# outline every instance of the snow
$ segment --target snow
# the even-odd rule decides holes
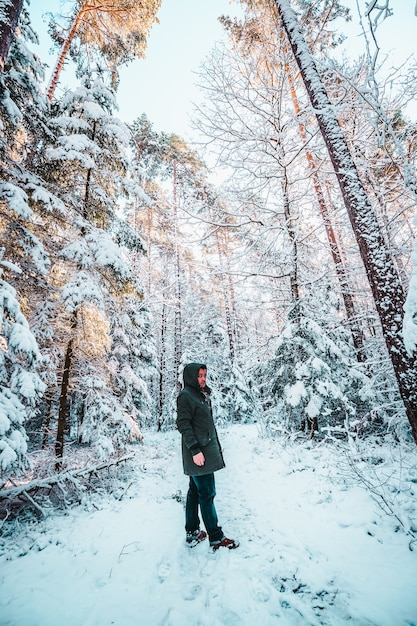
[[[307,394],[304,383],[298,379],[294,384],[286,387],[284,391],[285,397],[287,402],[293,407],[297,406],[301,401]]]
[[[0,560],[0,621],[2,625],[37,626],[131,626],[273,626],[340,625],[348,622],[353,626],[409,626],[417,622],[417,595],[415,591],[417,568],[417,547],[405,530],[416,529],[416,445],[399,444],[391,448],[388,441],[372,448],[369,443],[298,443],[287,439],[271,440],[260,438],[256,425],[238,425],[219,429],[226,460],[226,469],[216,474],[218,514],[226,534],[241,541],[238,550],[211,553],[206,541],[191,550],[184,543],[184,519],[183,502],[188,480],[182,473],[179,433],[145,432],[144,444],[131,447],[137,452],[133,467],[126,468],[125,483],[111,496],[90,496],[82,506],[16,531],[13,537],[3,538]],[[394,514],[384,507],[384,497]],[[364,489],[365,482],[373,489]]]
[[[32,199],[36,202],[41,202],[46,210],[49,212],[56,210],[63,215],[65,212],[65,204],[56,196],[50,192],[40,185],[31,184],[28,187],[33,189],[32,194]]]
[[[411,258],[413,263],[413,272],[411,277],[404,308],[403,333],[404,343],[408,354],[411,356],[417,348],[417,242],[416,240]]]
[[[123,260],[120,246],[113,242],[109,236],[105,233],[97,232],[87,236],[86,241],[88,242],[93,253],[96,261],[101,267],[112,267],[118,274],[122,278],[127,278],[130,274],[129,268],[125,261]]]
[[[29,361],[31,362],[36,359],[40,358],[40,355],[36,340],[30,329],[26,320],[21,314],[19,320],[14,323],[11,329],[8,339],[8,348],[17,354],[20,353],[24,353]]]
[[[86,271],[80,271],[67,282],[61,290],[66,309],[69,312],[74,312],[83,304],[87,302],[91,302],[100,306],[102,302],[102,295],[99,287]]]
[[[16,215],[24,219],[31,219],[33,214],[28,204],[28,198],[25,192],[14,184],[7,182],[2,182],[0,185],[0,199],[6,199],[10,209],[15,212]]]
[[[46,391],[46,385],[36,373],[28,371],[17,365],[14,369],[10,378],[10,388],[12,392],[18,394],[28,404],[35,404],[35,399]]]
[[[51,160],[78,161],[86,168],[94,168],[95,164],[94,159],[88,155],[85,151],[89,149],[94,152],[95,145],[84,135],[72,135],[62,138],[60,141],[61,146],[57,148],[47,148],[46,153],[46,157]]]

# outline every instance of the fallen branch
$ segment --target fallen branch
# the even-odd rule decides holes
[[[24,498],[27,501],[45,518],[46,512],[36,501],[33,496],[38,492],[48,490],[49,494],[55,486],[61,490],[64,499],[66,501],[64,483],[70,483],[78,491],[85,489],[79,479],[87,476],[96,475],[104,469],[109,469],[135,457],[133,453],[118,458],[98,463],[82,469],[70,470],[66,470],[45,478],[33,480],[24,484],[19,485],[15,484],[10,488],[0,490],[0,501],[9,501],[10,503],[20,498]],[[5,508],[5,503],[2,507]]]

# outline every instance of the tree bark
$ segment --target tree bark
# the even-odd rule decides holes
[[[178,394],[182,388],[179,378],[179,374],[182,357],[182,320],[181,309],[182,305],[181,298],[181,282],[180,261],[178,235],[178,217],[177,194],[177,164],[174,159],[173,166],[173,210],[174,216],[175,258],[176,286],[174,336],[174,360],[175,382]]]
[[[45,414],[42,427],[43,433],[41,448],[42,450],[46,449],[48,442],[50,424],[51,416],[52,405],[53,395],[53,389],[49,388],[46,394],[45,393],[46,403]]]
[[[283,170],[282,192],[283,198],[283,204],[285,219],[286,230],[290,240],[290,253],[291,257],[290,278],[291,305],[297,324],[299,321],[299,310],[300,294],[298,278],[298,262],[297,217],[292,214],[290,200],[288,194],[288,183],[287,170],[286,166]]]
[[[164,302],[162,306],[161,325],[161,336],[160,355],[159,378],[159,398],[158,415],[157,432],[161,431],[163,423],[164,394],[164,378],[166,363],[166,339],[167,321],[166,306]]]
[[[23,7],[23,0],[6,0],[2,9],[5,19],[0,21],[0,71],[3,72],[16,29],[21,11]]]
[[[55,455],[57,459],[56,465],[56,469],[60,469],[61,465],[61,460],[63,456],[64,444],[64,434],[66,423],[66,417],[68,396],[70,375],[73,359],[73,347],[74,339],[72,336],[67,344],[62,375],[61,388],[59,400],[59,405],[58,422],[57,435],[55,445]],[[73,333],[77,325],[77,317],[75,312],[70,329]]]
[[[275,0],[280,17],[302,77],[338,180],[345,205],[366,271],[381,324],[383,334],[415,442],[417,443],[417,387],[416,383],[417,361],[415,356],[408,356],[402,337],[402,321],[405,296],[398,273],[390,252],[386,245],[373,207],[366,193],[333,107],[309,49],[288,0]]]

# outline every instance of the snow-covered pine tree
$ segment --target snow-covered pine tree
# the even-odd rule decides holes
[[[2,260],[0,252],[0,474],[4,476],[27,466],[27,437],[25,429],[25,423],[31,412],[36,410],[36,406],[39,396],[43,393],[45,386],[36,371],[42,362],[42,358],[35,339],[29,328],[28,322],[22,312],[14,289],[3,278],[5,272],[21,271],[17,267],[6,261]]]
[[[62,205],[48,193],[42,180],[33,172],[36,165],[38,144],[51,134],[47,126],[47,111],[46,100],[41,91],[40,82],[43,77],[43,68],[39,60],[29,49],[25,41],[36,43],[36,36],[31,28],[28,11],[24,7],[20,16],[19,28],[12,42],[4,69],[0,76],[0,217],[5,257],[18,265],[24,271],[14,279],[22,278],[22,286],[27,287],[28,275],[46,274],[49,264],[48,256],[41,239],[40,233],[44,230],[42,215],[51,211],[62,209]]]
[[[152,329],[153,321],[149,312],[141,301],[133,297],[125,297],[110,317],[110,324],[111,346],[109,356],[109,365],[111,380],[111,386],[125,412],[141,425],[154,426],[153,417],[156,407],[149,393],[149,387],[152,379],[155,375],[156,351],[153,338]]]
[[[69,407],[73,433],[77,432],[81,442],[94,445],[100,456],[106,455],[128,440],[130,433],[130,421],[116,391],[112,389],[108,358],[111,342],[110,316],[121,304],[127,294],[141,298],[140,290],[135,283],[125,247],[137,252],[143,250],[141,240],[117,215],[122,201],[140,190],[129,178],[128,146],[130,137],[127,128],[112,113],[115,107],[114,93],[106,86],[104,73],[100,71],[84,78],[81,86],[65,95],[54,107],[53,126],[57,135],[56,141],[46,151],[49,162],[49,180],[58,186],[67,206],[66,241],[53,268],[60,290],[61,309],[59,339],[63,353],[56,452],[59,458],[63,453],[64,435]]]
[[[371,409],[374,396],[371,380],[364,372],[356,360],[345,329],[336,325],[331,330],[324,320],[317,317],[317,311],[310,311],[300,301],[294,308],[278,339],[278,344],[274,358],[260,368],[263,380],[263,395],[266,405],[264,423],[267,431],[272,434],[277,431],[304,431],[314,436],[315,431],[331,429],[347,432],[351,427],[352,423],[363,418]]]
[[[65,205],[50,190],[40,174],[43,155],[43,147],[52,136],[52,132],[48,125],[48,108],[46,99],[42,92],[43,67],[40,61],[30,50],[28,44],[37,42],[37,38],[31,27],[28,10],[24,6],[20,16],[19,27],[15,33],[0,80],[0,227],[2,235],[3,258],[17,266],[20,272],[7,272],[7,278],[31,327],[34,319],[39,312],[38,331],[32,327],[39,346],[43,352],[45,337],[51,338],[51,327],[45,315],[52,297],[53,285],[49,282],[50,252],[54,247],[54,236],[65,211]],[[29,431],[38,429],[40,417],[44,410],[43,399],[39,396],[39,410],[27,412],[26,421]],[[40,374],[49,385],[53,369],[44,357]]]
[[[103,0],[98,3],[92,3],[84,0],[76,3],[68,27],[63,27],[55,22],[51,23],[50,27],[52,38],[62,46],[61,51],[52,75],[48,89],[48,99],[52,98],[68,53],[76,60],[78,69],[82,68],[85,57],[90,61],[92,56],[98,52],[101,57],[105,59],[107,65],[112,68],[112,82],[115,87],[118,82],[118,67],[144,55],[147,43],[147,37],[153,24],[157,20],[156,16],[161,4],[161,0],[143,0],[139,3],[135,0]],[[77,39],[88,54],[81,54],[75,43]]]
[[[203,287],[201,281],[196,281],[193,292],[188,291],[184,300],[184,324],[183,366],[188,362],[203,362],[207,365],[209,374],[209,384],[212,388],[212,399],[218,423],[250,422],[255,420],[259,409],[256,390],[252,386],[249,371],[249,363],[244,363],[245,367],[241,367],[231,359],[228,332],[226,328],[226,321],[217,289],[206,281]],[[200,292],[195,291],[196,284],[202,288]]]
[[[210,375],[213,382],[213,397],[217,410],[217,419],[222,423],[249,423],[257,421],[261,408],[257,391],[251,379],[250,372],[249,363],[246,363],[245,369],[239,366],[236,361],[233,364],[227,356],[222,363],[212,364],[210,358],[208,361],[211,371]],[[226,342],[225,347],[227,346],[227,340],[225,335]]]

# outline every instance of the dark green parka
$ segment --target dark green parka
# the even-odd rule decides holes
[[[214,423],[209,396],[210,390],[207,386],[203,392],[198,385],[198,373],[201,368],[206,369],[205,364],[191,363],[185,366],[183,374],[184,386],[177,399],[177,427],[182,436],[182,453],[184,473],[190,476],[206,475],[221,469],[225,466],[221,448]],[[204,454],[205,462],[204,466],[197,466],[193,461],[193,456],[200,452]]]

